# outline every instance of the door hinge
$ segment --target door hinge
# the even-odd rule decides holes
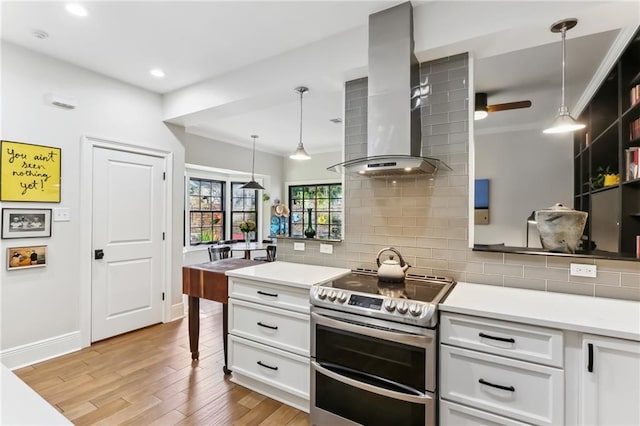
[[[162,299],[164,302],[165,298],[165,294],[163,291],[162,295]]]
[[[162,235],[162,240],[165,240],[165,232],[163,232]]]
[[[163,172],[162,176],[163,180],[166,180],[166,172]]]

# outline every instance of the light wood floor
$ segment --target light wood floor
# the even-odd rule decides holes
[[[80,351],[13,371],[23,380],[76,425],[113,425],[120,424],[143,425],[267,425],[288,426],[309,425],[307,414],[232,383],[222,372],[223,360],[221,323],[222,311],[220,304],[201,299],[200,360],[192,362],[188,345],[187,319],[154,326],[98,342]]]

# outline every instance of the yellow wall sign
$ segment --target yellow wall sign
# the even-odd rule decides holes
[[[59,148],[8,141],[0,141],[0,200],[5,201],[54,202],[60,202],[61,148]]]

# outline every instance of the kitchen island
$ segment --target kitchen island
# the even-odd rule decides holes
[[[310,265],[277,261],[225,272],[229,279],[229,366],[233,373],[231,381],[309,413],[310,371],[310,310],[309,295],[311,286],[328,282],[351,273],[350,269]]]
[[[228,285],[225,271],[262,263],[254,260],[229,258],[216,261],[202,263],[183,267],[183,294],[188,296],[189,337],[192,360],[197,360],[199,356],[199,342],[200,320],[199,314],[200,298],[216,301],[223,304],[223,340],[224,362],[223,372],[228,375],[230,371],[227,367],[227,342],[228,326],[227,321]]]

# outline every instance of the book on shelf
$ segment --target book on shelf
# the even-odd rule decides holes
[[[640,102],[640,84],[637,84],[631,89],[630,94],[630,98],[631,102],[630,102],[632,106]]]
[[[631,141],[640,137],[640,118],[638,118],[630,123],[630,138],[629,140]]]
[[[625,180],[627,181],[634,180],[640,178],[640,147],[633,147],[625,150],[625,159],[626,171]]]

